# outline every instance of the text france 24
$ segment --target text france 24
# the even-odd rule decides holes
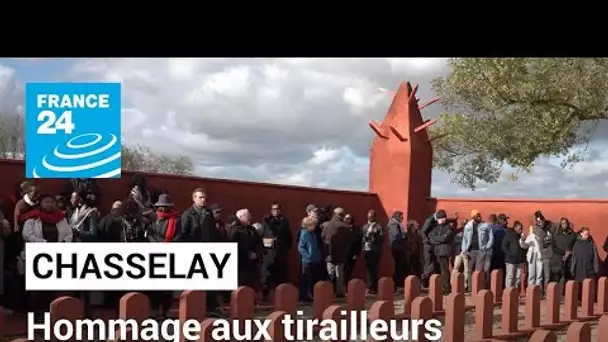
[[[27,83],[25,96],[26,136],[25,167],[25,178],[120,178],[121,172],[121,83],[66,83],[58,82],[56,83]]]

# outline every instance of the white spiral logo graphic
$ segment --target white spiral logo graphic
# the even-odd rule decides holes
[[[69,173],[89,170],[103,166],[120,158],[122,153],[119,148],[118,152],[111,155],[100,160],[73,166],[60,166],[49,163],[46,154],[42,159],[42,166],[47,170],[54,172]],[[73,161],[96,156],[114,147],[118,143],[118,138],[113,134],[109,134],[111,137],[111,141],[100,147],[90,151],[85,152],[65,153],[60,152],[61,145],[57,145],[54,149],[53,154],[54,158],[61,160],[69,160]],[[66,142],[65,146],[71,150],[79,150],[96,145],[102,140],[102,135],[98,133],[85,133],[72,138]],[[121,167],[118,168],[95,176],[90,178],[109,178],[121,175]],[[95,137],[92,141],[84,143],[75,143],[76,140],[85,137]],[[34,178],[41,178],[34,167],[32,174]]]

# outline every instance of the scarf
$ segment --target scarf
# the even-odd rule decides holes
[[[174,237],[176,232],[177,222],[177,217],[178,217],[176,213],[158,212],[156,212],[157,217],[161,219],[165,219],[168,221],[167,224],[167,228],[165,232],[164,241],[165,242],[171,242]]]
[[[93,211],[96,211],[96,208],[92,207],[89,207],[85,205],[79,206],[81,207],[76,208],[71,218],[70,219],[70,223],[71,227],[80,231],[84,223],[84,222]]]
[[[43,224],[56,224],[65,218],[63,211],[56,210],[51,212],[42,211],[38,209],[34,209],[20,216],[23,221],[30,219],[40,219]]]

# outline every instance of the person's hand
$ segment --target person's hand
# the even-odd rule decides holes
[[[250,255],[250,259],[253,260],[257,259],[257,254],[255,252],[251,252]]]

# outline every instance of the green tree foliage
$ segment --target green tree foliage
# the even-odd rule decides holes
[[[443,114],[431,135],[443,138],[435,140],[435,167],[450,172],[453,182],[474,189],[478,181],[493,183],[497,181],[505,166],[509,166],[516,171],[509,176],[515,178],[520,171],[528,172],[532,169],[537,158],[543,156],[556,156],[561,158],[563,167],[568,167],[581,160],[600,120],[608,118],[608,59],[598,58],[456,58],[450,60],[451,72],[447,77],[435,79],[432,84],[448,113]]]
[[[142,172],[148,172],[169,174],[192,175],[194,171],[194,166],[192,160],[186,156],[169,156],[152,152],[149,148],[141,146],[126,146],[122,145],[122,169],[131,171]],[[4,116],[0,114],[0,159],[16,159],[20,160],[24,159],[25,146],[24,135],[25,137],[23,117],[19,115],[9,116]]]

